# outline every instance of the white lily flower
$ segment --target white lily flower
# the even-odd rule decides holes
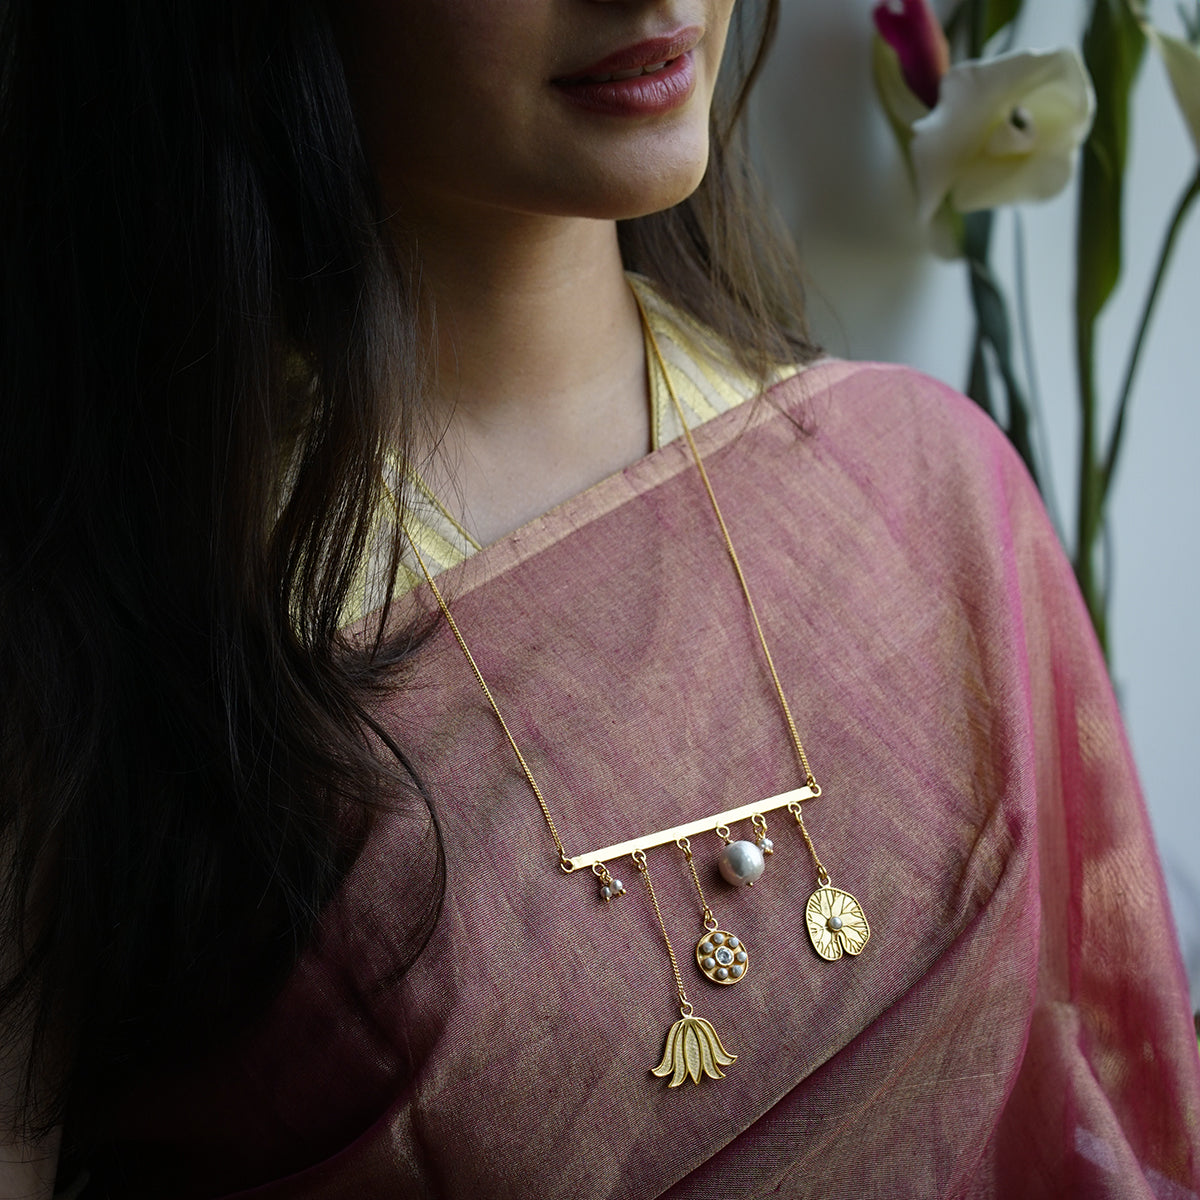
[[[1153,27],[1145,25],[1145,31],[1163,59],[1177,103],[1186,122],[1196,151],[1200,156],[1200,52],[1185,41],[1162,33]]]
[[[1052,52],[1015,52],[984,60],[973,60],[954,65],[942,79],[938,105],[912,126],[911,152],[920,214],[924,222],[932,219],[947,198],[958,212],[967,212],[1053,197],[1064,188],[1073,174],[1077,152],[1090,130],[1095,110],[1095,93],[1080,55],[1071,48]]]

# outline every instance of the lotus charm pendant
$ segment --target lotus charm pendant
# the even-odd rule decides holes
[[[732,1064],[738,1057],[725,1050],[713,1026],[706,1019],[688,1015],[675,1022],[669,1031],[662,1061],[651,1073],[659,1077],[672,1076],[667,1087],[674,1088],[680,1086],[689,1076],[695,1085],[700,1083],[702,1074],[716,1079],[725,1077],[721,1067]]]
[[[808,932],[815,950],[824,960],[835,961],[845,954],[857,956],[870,938],[870,929],[863,909],[853,895],[827,885],[818,888],[809,898],[805,913]]]

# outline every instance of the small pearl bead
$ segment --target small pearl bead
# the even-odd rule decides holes
[[[719,870],[725,881],[735,885],[745,885],[752,884],[762,876],[765,870],[765,859],[759,847],[748,841],[735,841],[726,846],[719,859]]]
[[[625,890],[623,883],[619,879],[614,881],[612,887],[613,895],[619,895],[624,894]]]
[[[716,963],[714,958],[710,956],[703,959],[702,961],[702,965],[705,970],[710,971],[716,967]]]
[[[729,972],[726,968],[722,967],[716,971],[716,976],[718,980],[723,980],[729,978]]]
[[[606,885],[601,888],[601,897],[605,900],[611,899],[613,892],[611,888]]]
[[[841,918],[834,915],[827,920],[827,929],[831,931],[838,931],[844,926]]]

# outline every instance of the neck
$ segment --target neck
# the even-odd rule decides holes
[[[625,280],[613,221],[513,216],[498,230],[495,222],[422,222],[418,245],[423,284],[430,301],[436,351],[433,434],[423,470],[433,490],[483,545],[641,457],[649,448],[649,416],[643,341],[637,306]]]

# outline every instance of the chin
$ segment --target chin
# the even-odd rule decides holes
[[[685,173],[681,173],[670,180],[662,180],[663,186],[654,190],[654,194],[631,197],[621,213],[614,219],[631,219],[666,210],[680,204],[696,191],[704,177],[707,167],[707,157]]]
[[[620,170],[602,170],[581,186],[573,186],[561,207],[555,206],[560,214],[604,220],[625,220],[644,216],[671,208],[687,199],[701,183],[708,166],[708,145],[705,139],[703,146],[685,155],[630,155],[623,162]]]

